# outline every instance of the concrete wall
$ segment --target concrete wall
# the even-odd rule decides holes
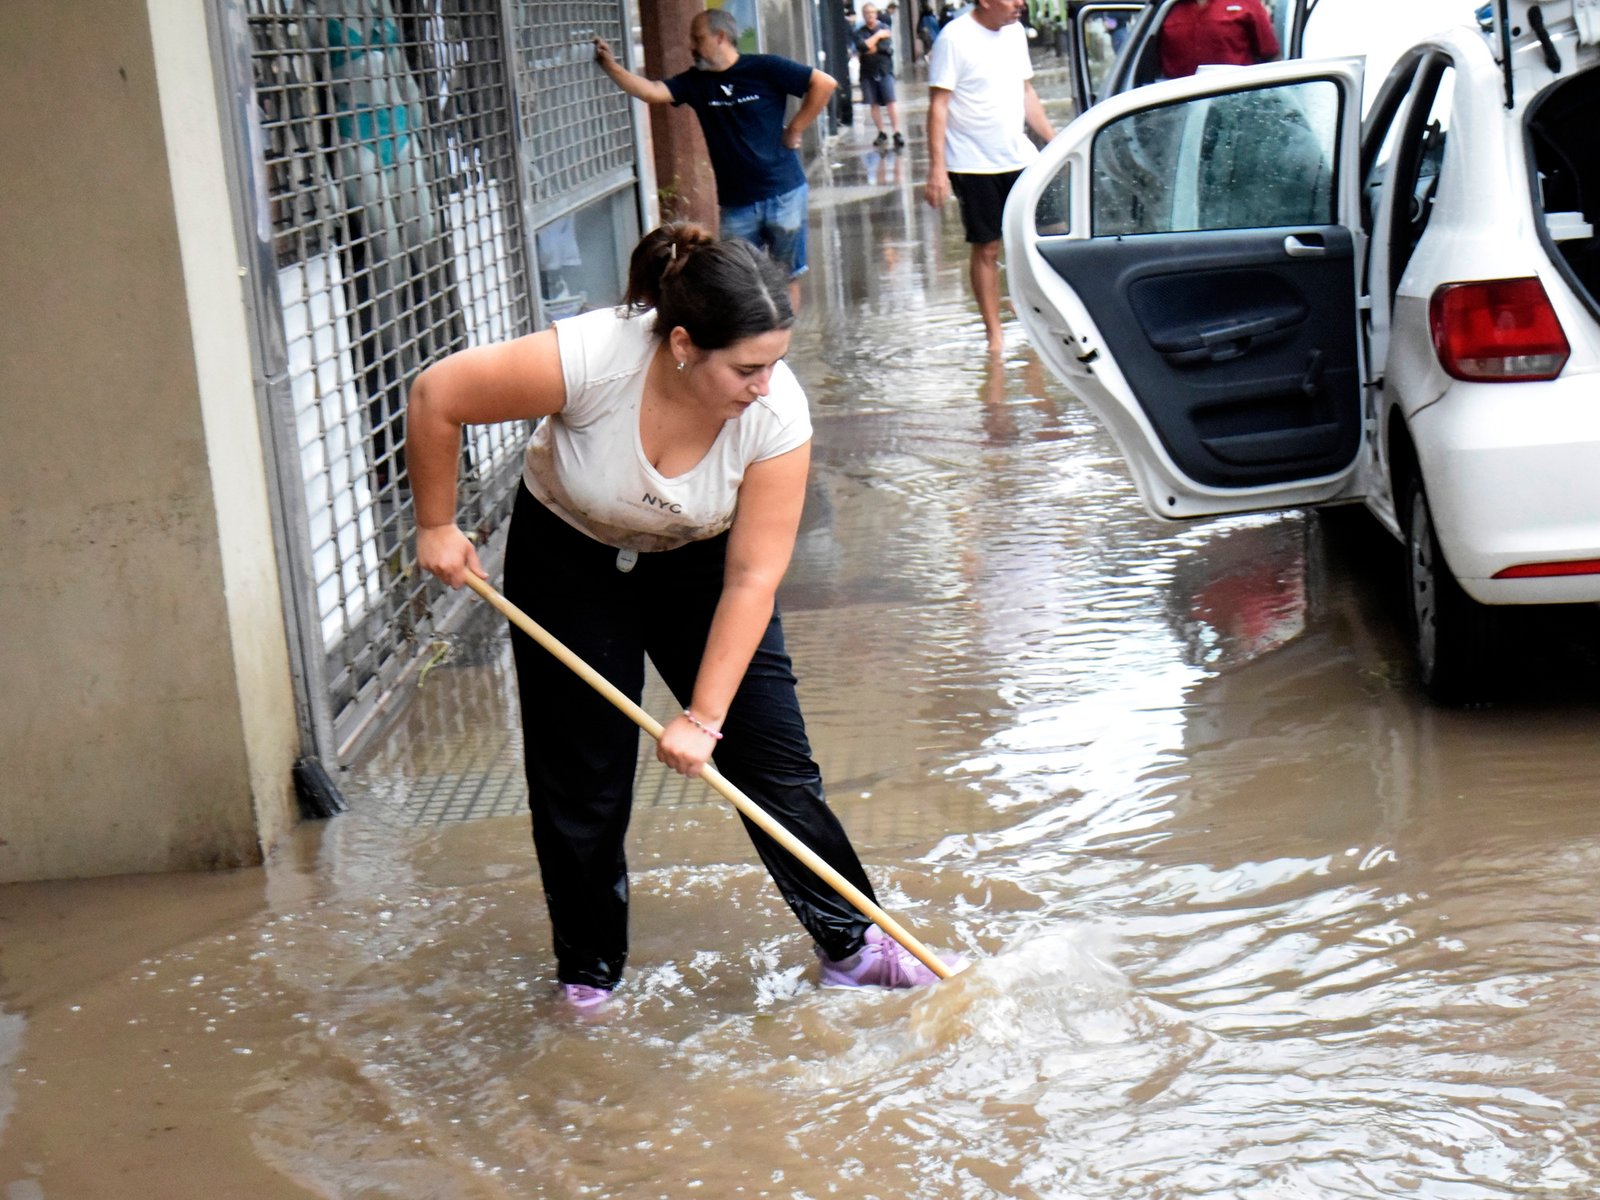
[[[0,519],[5,549],[0,591],[0,881],[236,866],[260,861],[263,846],[294,821],[290,775],[297,737],[231,205],[228,196],[204,2],[183,0],[74,0],[0,5],[0,277],[7,281],[0,330],[0,388],[7,433],[0,441]]]

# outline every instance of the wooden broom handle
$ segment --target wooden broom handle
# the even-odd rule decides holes
[[[883,909],[779,823],[707,762],[699,776],[859,911],[942,979],[951,978],[952,970]],[[470,569],[465,573],[468,586],[658,741],[664,729],[659,722]]]

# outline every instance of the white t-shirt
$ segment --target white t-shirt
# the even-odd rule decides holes
[[[953,173],[994,174],[1018,170],[1029,164],[1039,153],[1025,133],[1024,82],[1033,76],[1026,34],[1020,21],[989,31],[969,13],[952,20],[935,39],[930,59],[928,85],[951,91],[945,140],[946,168]]]
[[[805,445],[812,433],[806,398],[796,378],[783,361],[774,366],[768,394],[726,423],[702,460],[683,475],[665,478],[648,462],[640,438],[640,407],[647,370],[659,342],[652,333],[653,310],[629,318],[604,308],[554,323],[567,397],[563,410],[540,422],[526,450],[523,479],[532,494],[575,528],[606,545],[649,552],[665,550],[718,535],[731,526],[746,466]]]

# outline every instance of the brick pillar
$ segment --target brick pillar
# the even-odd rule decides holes
[[[715,230],[718,214],[714,176],[696,116],[689,106],[649,105],[650,119],[662,219],[691,219]],[[704,0],[654,0],[641,5],[641,29],[644,58],[642,74],[653,79],[663,79],[689,68],[693,64],[689,43],[689,24],[695,15],[704,10]]]

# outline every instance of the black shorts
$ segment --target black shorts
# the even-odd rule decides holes
[[[967,243],[984,244],[1000,240],[1002,236],[1002,221],[1006,200],[1021,171],[1017,170],[995,174],[949,173],[951,187],[959,202]]]

